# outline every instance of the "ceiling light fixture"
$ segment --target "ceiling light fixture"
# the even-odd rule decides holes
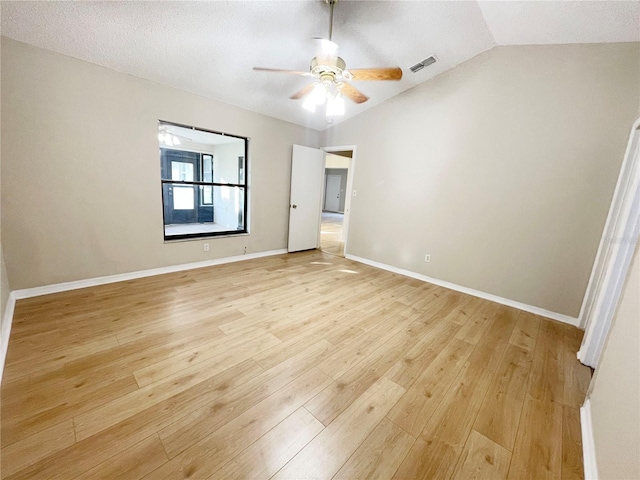
[[[302,105],[303,108],[315,114],[316,106],[323,105],[327,101],[328,93],[326,88],[323,83],[317,82],[319,83],[315,83],[311,92],[305,99]]]
[[[165,144],[169,146],[174,146],[179,145],[182,143],[181,142],[177,136],[170,133],[170,132],[166,131],[162,131],[158,133],[158,139],[160,142]]]
[[[339,91],[338,94],[327,99],[327,103],[326,116],[329,117],[336,116],[340,116],[344,115],[345,111],[345,103],[342,95]]]
[[[329,27],[328,38],[316,38],[319,42],[319,50],[316,56],[311,61],[309,71],[302,71],[255,67],[254,70],[276,72],[314,77],[315,81],[289,97],[294,100],[303,99],[302,107],[310,112],[315,113],[317,106],[326,104],[326,117],[332,117],[345,115],[345,97],[357,104],[362,104],[369,98],[348,82],[352,81],[399,81],[402,77],[402,69],[398,67],[374,68],[347,70],[345,60],[338,56],[338,45],[332,40],[334,7],[338,0],[323,0],[329,7]]]
[[[339,86],[333,80],[326,80],[321,82],[317,82],[313,84],[313,88],[307,96],[302,104],[302,108],[314,114],[317,107],[326,104],[326,117],[342,116],[345,112],[345,104],[343,96]]]

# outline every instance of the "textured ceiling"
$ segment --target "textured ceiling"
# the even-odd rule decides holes
[[[253,71],[254,66],[307,70],[316,48],[313,37],[327,37],[329,7],[320,0],[303,1],[129,2],[52,2],[2,1],[2,34],[11,38],[147,79],[319,130],[328,127],[323,113],[312,114],[300,108],[300,101],[289,100],[288,96],[309,82],[309,78]],[[340,54],[351,68],[401,66],[405,77],[399,82],[353,82],[370,100],[361,106],[347,101],[346,119],[467,60],[496,45],[640,41],[640,2],[600,1],[594,2],[533,1],[529,2],[340,1],[335,8],[334,39],[340,46]],[[413,74],[408,67],[435,53],[438,63]]]
[[[640,2],[612,1],[522,1],[504,2],[480,1],[479,4],[487,25],[498,45],[556,44],[585,43],[640,42]]]

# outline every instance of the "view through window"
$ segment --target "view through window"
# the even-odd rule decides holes
[[[248,199],[248,187],[246,177],[248,142],[247,138],[162,121],[158,121],[158,137],[160,150],[161,176],[165,240],[172,240],[248,233],[246,219]]]

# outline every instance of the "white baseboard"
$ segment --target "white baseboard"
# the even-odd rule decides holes
[[[0,337],[0,383],[1,381],[16,300],[117,282],[193,269],[288,253],[286,249],[280,249],[205,261],[171,266],[81,280],[12,291],[9,297],[4,315]],[[482,292],[399,268],[351,255],[346,255],[346,258],[355,261],[447,288],[539,315],[573,325],[578,327],[578,319]]]
[[[584,469],[584,476],[585,480],[598,480],[598,475],[595,451],[595,445],[593,433],[593,427],[591,413],[590,401],[588,397],[580,410],[580,414],[582,438],[583,459]]]
[[[0,383],[1,383],[5,362],[16,300],[100,285],[175,272],[242,261],[287,253],[287,250],[283,249],[255,253],[193,263],[170,266],[158,268],[81,280],[12,291],[9,296],[4,314],[0,336]]]
[[[344,257],[351,260],[419,280],[487,300],[531,313],[574,326],[579,327],[579,319],[515,301],[448,282],[430,277],[407,270],[348,254]]]
[[[99,277],[44,286],[12,291],[16,299],[21,299],[95,286],[164,274],[236,262],[287,253],[287,250],[281,249],[236,256],[185,264],[176,265],[132,272]]]
[[[2,328],[0,332],[0,384],[2,379],[6,356],[7,354],[8,346],[16,298],[12,291],[8,298],[4,314],[2,320]]]

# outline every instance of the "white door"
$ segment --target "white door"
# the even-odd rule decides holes
[[[322,187],[324,172],[325,154],[322,150],[293,144],[291,180],[290,207],[288,247],[288,251],[292,252],[319,248],[319,238],[322,198]]]
[[[324,209],[328,211],[335,212],[339,212],[340,200],[341,175],[329,174],[326,179],[325,198],[325,204]]]

